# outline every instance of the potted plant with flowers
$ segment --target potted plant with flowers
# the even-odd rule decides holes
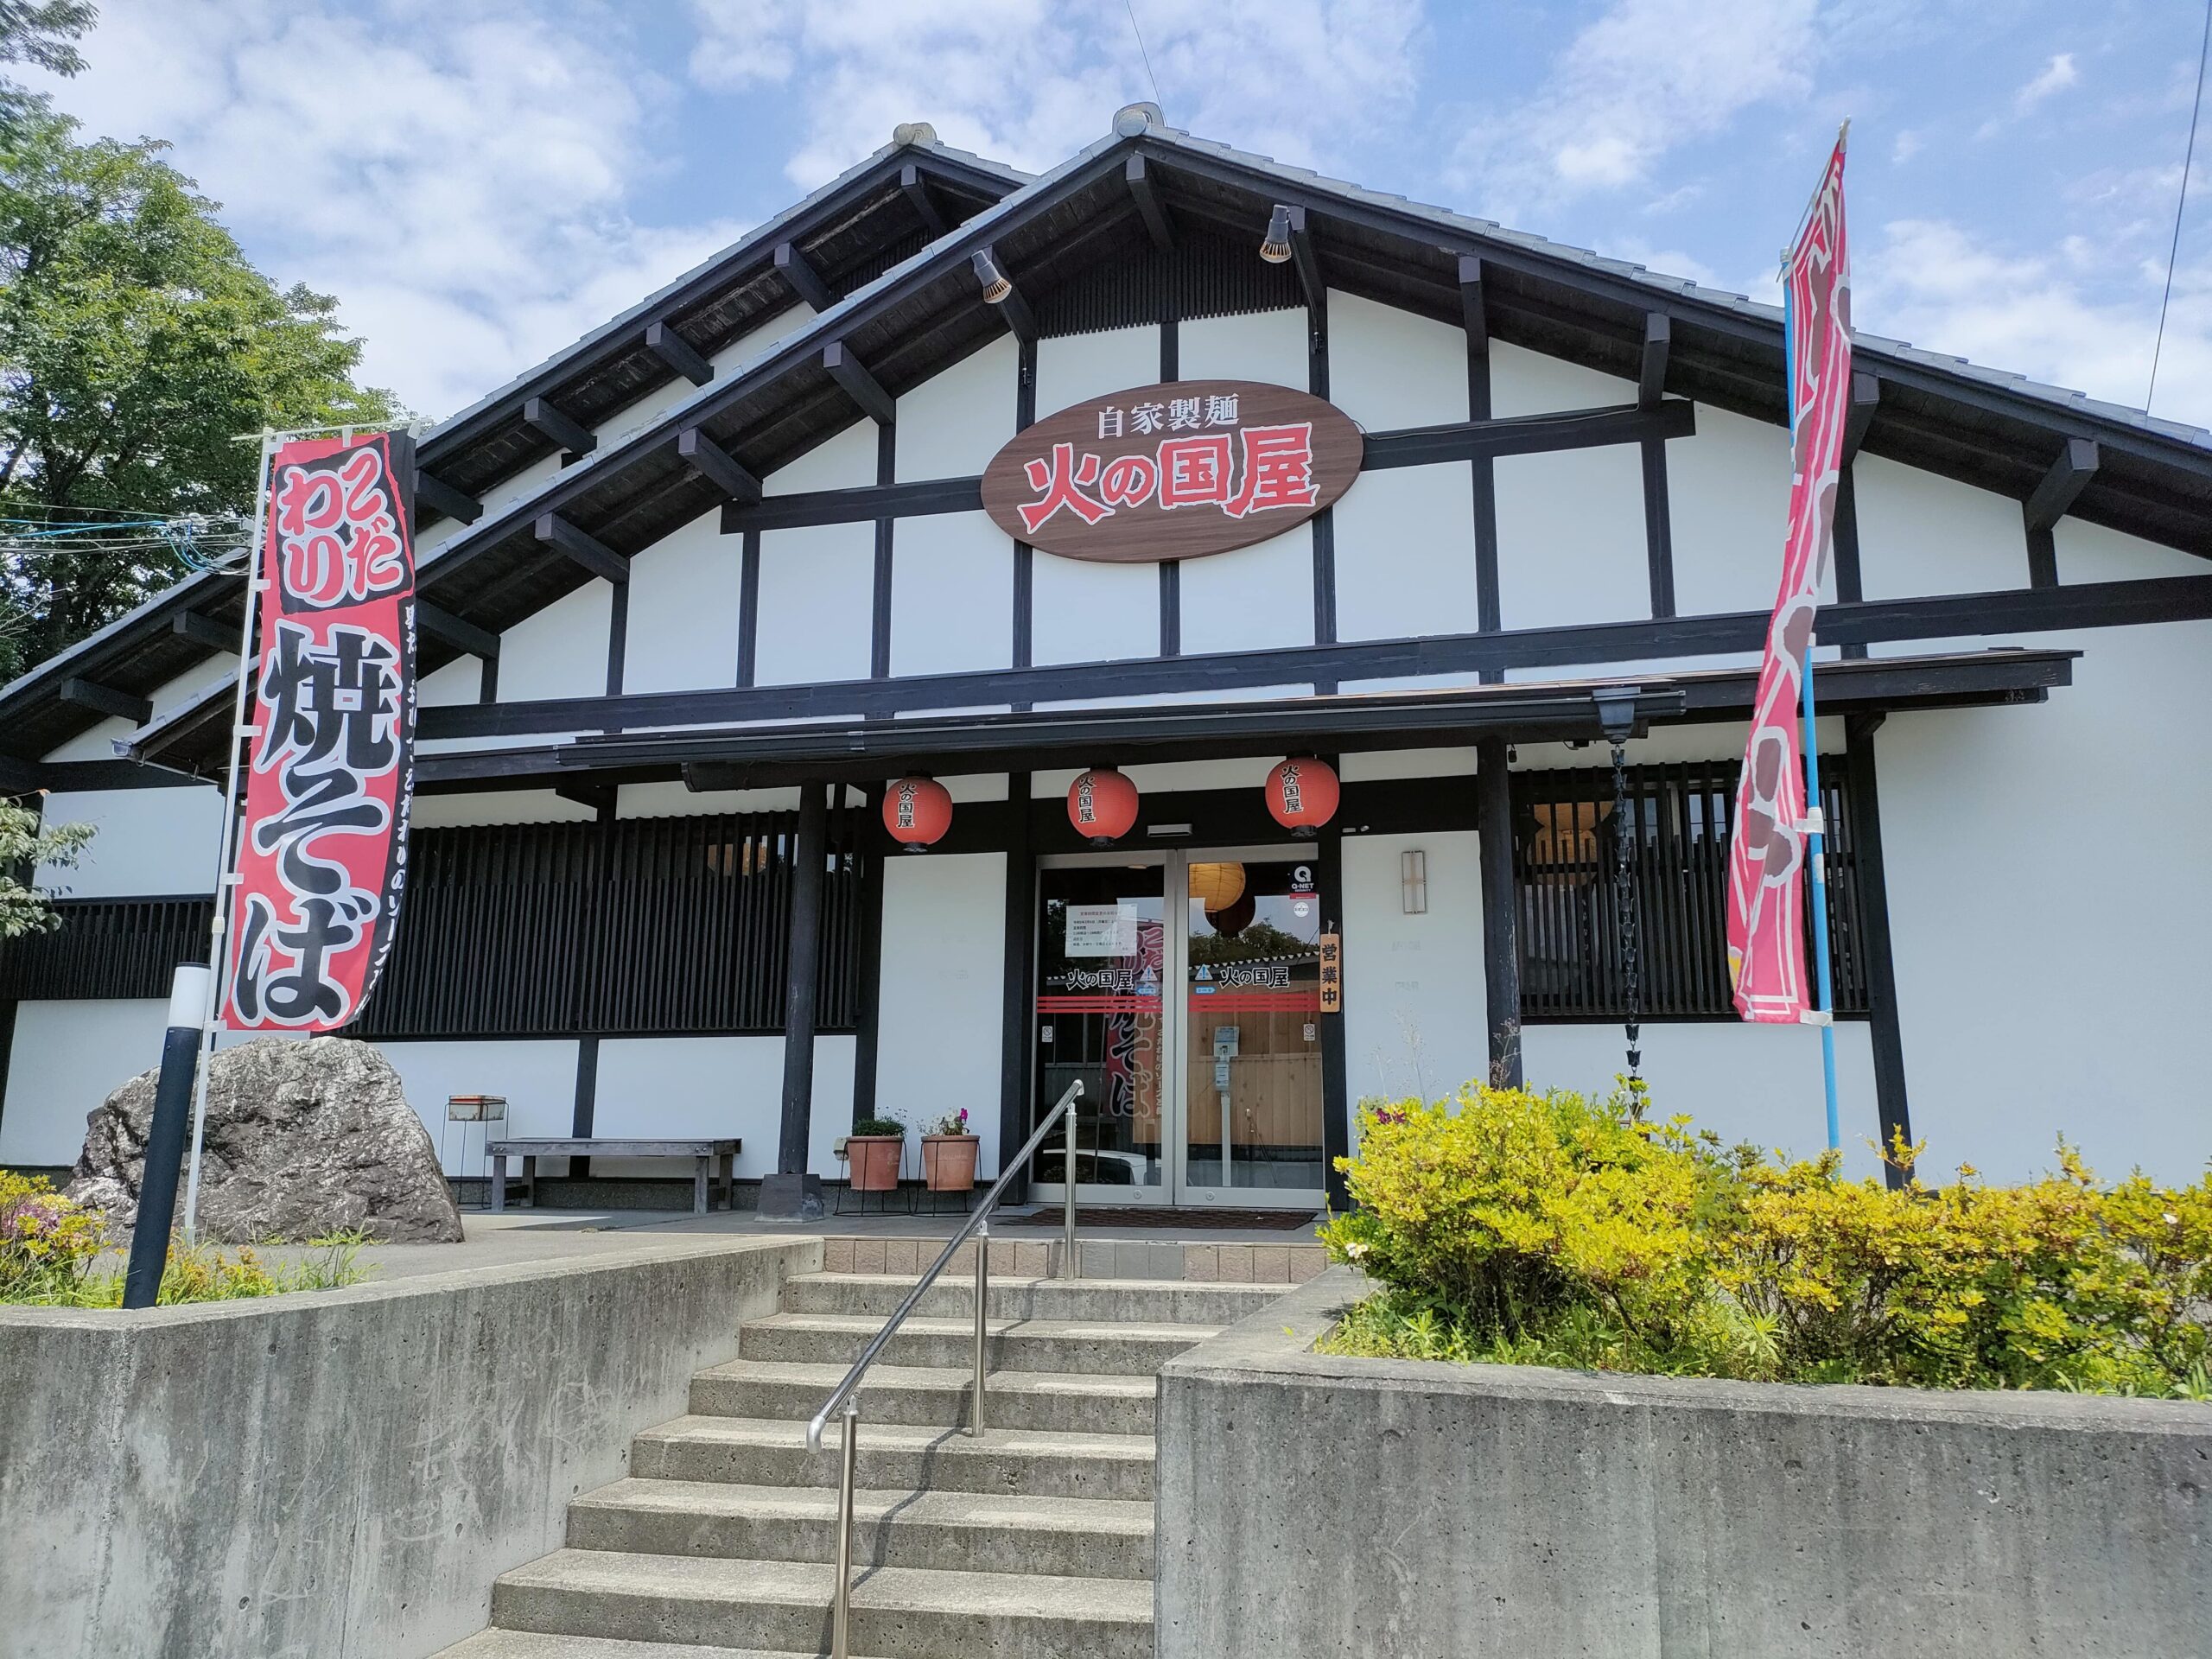
[[[878,1116],[856,1121],[846,1140],[850,1190],[856,1192],[896,1192],[901,1177],[906,1125],[897,1117]]]
[[[964,1107],[929,1126],[923,1136],[923,1162],[926,1187],[931,1192],[969,1192],[975,1186],[979,1145],[977,1138],[969,1127],[969,1114]]]

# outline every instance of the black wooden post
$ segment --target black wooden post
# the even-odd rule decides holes
[[[1887,897],[1873,739],[1877,718],[1855,717],[1847,721],[1846,766],[1866,965],[1872,1054],[1881,1139],[1885,1151],[1900,1135],[1909,1144],[1911,1135]],[[1901,1173],[1885,1164],[1885,1178],[1893,1189],[1905,1185]]]
[[[1478,741],[1476,788],[1491,1084],[1495,1087],[1519,1088],[1524,1081],[1521,1035],[1521,1003],[1517,938],[1517,904],[1512,865],[1512,812],[1506,740],[1492,737]]]
[[[1330,1205],[1340,1211],[1351,1207],[1344,1177],[1337,1167],[1337,1160],[1351,1155],[1351,1103],[1349,1099],[1344,1014],[1339,1013],[1318,1014],[1322,1061],[1323,1147],[1325,1184]],[[1323,931],[1344,931],[1343,835],[1340,818],[1320,830],[1315,849],[1317,890],[1321,902]],[[1345,995],[1359,995],[1359,986],[1344,981]],[[1338,763],[1334,756],[1327,757],[1332,766]]]
[[[1003,918],[1003,1004],[1000,1154],[1003,1160],[1017,1152],[1030,1134],[1033,1037],[1036,1026],[1033,995],[1036,872],[1031,831],[1031,774],[1016,772],[1009,776],[1008,831],[1006,839],[1005,902]],[[1009,1202],[1025,1201],[1033,1173],[1026,1168],[1007,1189]]]
[[[802,790],[792,854],[793,873],[788,933],[781,1125],[777,1173],[763,1180],[759,1211],[765,1217],[816,1219],[823,1213],[819,1178],[808,1171],[823,893],[826,850],[826,808],[823,785],[808,784]]]
[[[853,1121],[874,1115],[878,1071],[880,1003],[884,899],[884,859],[893,845],[881,827],[884,785],[870,786],[854,842],[860,862],[855,984],[856,992]]]

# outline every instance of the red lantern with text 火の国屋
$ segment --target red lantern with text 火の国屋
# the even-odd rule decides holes
[[[1111,766],[1085,770],[1071,785],[1067,798],[1070,823],[1096,847],[1106,847],[1128,832],[1137,820],[1140,796],[1135,784]]]
[[[922,852],[944,836],[950,826],[953,805],[948,791],[933,779],[915,774],[898,780],[887,788],[882,807],[885,830],[909,852]]]
[[[1265,788],[1267,805],[1274,818],[1297,837],[1312,837],[1335,816],[1340,799],[1339,780],[1331,766],[1312,757],[1291,757],[1278,764],[1269,773]]]

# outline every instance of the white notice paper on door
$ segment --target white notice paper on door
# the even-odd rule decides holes
[[[1135,906],[1107,905],[1069,905],[1066,911],[1065,955],[1070,957],[1128,957],[1137,954],[1138,915]]]

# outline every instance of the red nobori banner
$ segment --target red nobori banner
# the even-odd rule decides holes
[[[1801,738],[1804,683],[1820,593],[1829,556],[1851,378],[1850,303],[1843,188],[1845,146],[1839,139],[1785,273],[1785,337],[1792,450],[1785,559],[1758,683],[1729,855],[1727,952],[1736,1006],[1746,1021],[1796,1022],[1809,1010],[1803,919],[1807,790]]]
[[[366,1002],[391,949],[404,882],[415,720],[414,564],[407,506],[413,445],[403,434],[288,442],[273,457],[264,542],[258,657],[254,670],[256,723],[229,929],[230,969],[224,1021],[232,1030],[329,1033],[346,1025]]]

